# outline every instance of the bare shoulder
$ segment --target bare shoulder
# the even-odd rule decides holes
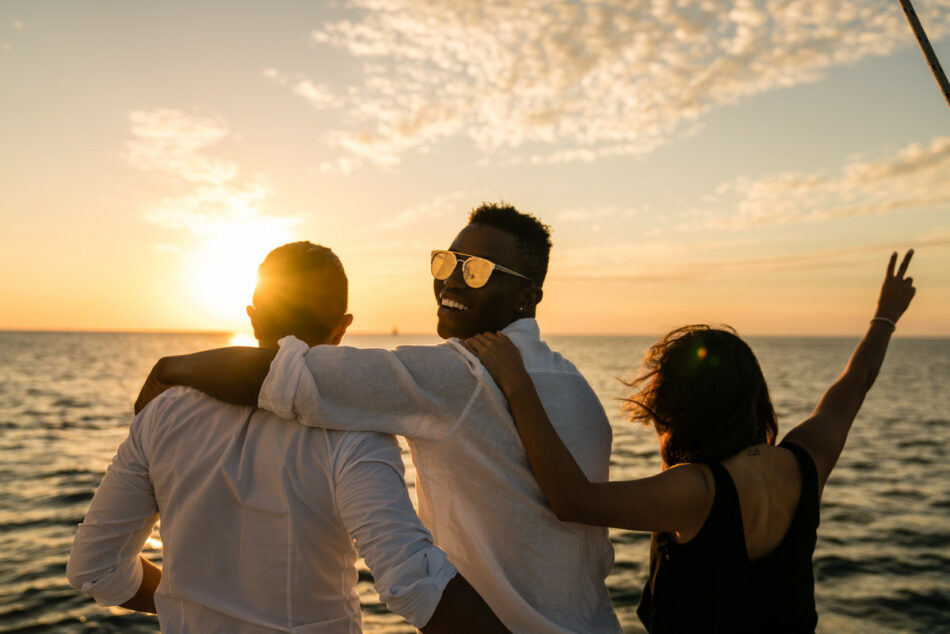
[[[790,489],[797,489],[802,478],[797,458],[791,450],[781,447],[763,444],[759,444],[748,447],[721,462],[727,470],[741,492],[742,488],[758,489],[763,487],[769,490],[781,490],[786,483]]]
[[[700,463],[684,463],[672,467],[655,477],[663,481],[664,485],[660,490],[665,501],[678,511],[670,523],[676,528],[671,532],[675,541],[682,543],[689,541],[700,532],[712,508],[715,496],[715,484],[711,470],[707,465]]]
[[[702,463],[682,463],[673,466],[667,469],[661,474],[663,478],[668,480],[672,485],[684,485],[696,495],[700,495],[714,491],[714,480],[710,468],[706,465]]]

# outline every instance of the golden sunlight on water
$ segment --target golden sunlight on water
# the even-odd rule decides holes
[[[243,332],[239,332],[233,334],[228,343],[229,346],[238,346],[257,347],[258,343],[256,339],[250,334]]]
[[[161,541],[158,537],[153,536],[146,540],[146,546],[151,549],[155,550],[159,550],[163,547],[163,543]]]

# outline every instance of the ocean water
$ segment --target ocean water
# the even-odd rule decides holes
[[[0,632],[157,632],[157,619],[116,608],[102,608],[67,585],[64,566],[75,530],[116,447],[125,436],[135,395],[157,357],[228,344],[229,334],[0,333]],[[892,343],[886,363],[853,428],[848,445],[825,491],[815,561],[820,632],[950,632],[950,349],[950,340],[897,339]],[[632,378],[650,339],[642,337],[551,337],[549,342],[577,364],[601,398],[614,426],[612,479],[647,476],[660,468],[651,430],[625,421],[618,410],[624,389],[618,378]],[[750,338],[764,370],[783,432],[806,417],[823,391],[842,369],[857,339],[821,338]],[[607,582],[625,631],[642,632],[635,611],[647,570],[649,534],[612,530],[617,562]],[[359,584],[366,632],[414,632],[380,604],[365,570]],[[432,336],[349,336],[348,345],[385,347],[438,341]],[[156,530],[145,554],[160,563],[161,544]]]

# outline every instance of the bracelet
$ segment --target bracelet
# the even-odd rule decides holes
[[[891,325],[896,331],[896,325],[897,325],[895,321],[888,318],[879,316],[875,316],[870,322],[879,321],[884,322]]]

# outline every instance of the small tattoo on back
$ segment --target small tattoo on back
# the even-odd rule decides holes
[[[753,447],[747,450],[747,456],[756,456],[760,455],[760,451],[757,447]]]

